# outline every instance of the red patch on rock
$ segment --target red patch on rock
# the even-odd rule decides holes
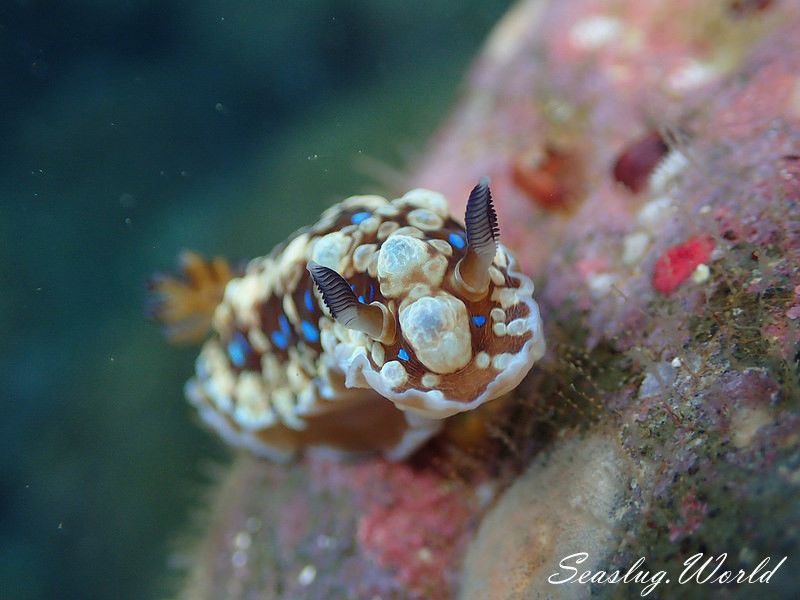
[[[670,294],[682,283],[689,278],[696,268],[701,264],[708,262],[715,245],[713,238],[709,236],[694,236],[683,243],[670,248],[656,261],[652,280],[654,289],[664,294]]]
[[[680,504],[680,521],[671,525],[669,537],[670,542],[675,542],[691,535],[696,532],[702,523],[708,510],[707,505],[698,498],[693,491],[689,491],[683,498]]]
[[[745,17],[765,11],[773,5],[774,0],[732,0],[729,4],[729,9],[732,14],[737,17]]]
[[[581,173],[578,157],[571,153],[564,152],[548,145],[540,157],[522,156],[513,162],[511,172],[513,183],[538,205],[546,210],[557,211],[569,210],[578,202],[583,192]]]
[[[613,175],[616,181],[620,182],[633,192],[637,193],[645,187],[654,168],[662,159],[669,149],[667,145],[657,131],[651,131],[642,137],[632,142],[622,151],[613,167]]]

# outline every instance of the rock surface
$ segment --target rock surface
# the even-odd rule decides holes
[[[800,380],[800,35],[800,6],[791,2],[525,1],[514,7],[496,29],[470,75],[464,96],[408,182],[442,191],[459,207],[479,175],[491,175],[503,241],[517,253],[526,271],[535,274],[549,341],[548,356],[504,405],[455,420],[443,437],[406,464],[389,464],[374,458],[347,464],[313,456],[290,470],[239,457],[212,504],[205,536],[193,552],[185,592],[187,598],[425,598],[640,597],[642,584],[549,585],[546,578],[566,554],[588,552],[585,569],[624,570],[643,555],[648,571],[664,570],[675,581],[685,560],[697,552],[729,556],[726,568],[751,570],[765,557],[793,559],[800,545]],[[785,565],[768,584],[661,584],[655,596],[708,598],[796,597],[800,582],[797,570]]]

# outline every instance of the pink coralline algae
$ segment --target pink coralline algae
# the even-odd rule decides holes
[[[449,587],[446,577],[447,568],[459,554],[464,538],[465,526],[471,514],[464,501],[463,493],[446,480],[429,472],[416,473],[406,466],[386,465],[380,480],[385,487],[385,501],[368,506],[358,525],[357,538],[367,556],[371,557],[383,568],[394,571],[406,588],[427,598],[446,597],[441,591]]]
[[[671,247],[656,261],[653,276],[653,287],[658,291],[664,294],[670,294],[681,284],[690,277],[697,267],[708,262],[715,245],[713,238],[700,236],[696,236],[689,239],[684,243]]]

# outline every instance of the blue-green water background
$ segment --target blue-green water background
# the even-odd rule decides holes
[[[391,168],[402,168],[419,153],[457,94],[465,69],[509,1],[368,0],[281,2],[186,0],[182,1],[8,0],[0,5],[0,138],[0,324],[3,373],[3,411],[0,454],[0,598],[156,598],[175,588],[168,558],[186,532],[212,478],[211,467],[227,461],[225,449],[198,427],[182,396],[182,384],[191,371],[195,349],[168,347],[143,315],[144,283],[151,271],[172,267],[178,250],[185,247],[241,259],[264,253],[289,233],[314,219],[325,206],[347,195],[367,191],[394,191]]]

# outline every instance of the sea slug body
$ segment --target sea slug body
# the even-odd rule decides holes
[[[232,443],[274,460],[287,460],[307,446],[324,446],[347,452],[377,450],[393,460],[406,458],[438,431],[446,417],[475,408],[513,389],[546,350],[533,282],[518,271],[512,254],[497,242],[498,226],[486,177],[472,191],[467,204],[465,228],[448,214],[446,198],[435,192],[419,188],[391,201],[378,196],[353,196],[325,211],[318,223],[297,232],[267,256],[252,260],[241,275],[230,279],[212,317],[212,335],[205,342],[196,363],[196,375],[186,384],[186,394],[205,422]],[[175,282],[162,279],[155,289],[158,300],[156,314],[174,328],[176,319],[193,316],[169,309]]]

